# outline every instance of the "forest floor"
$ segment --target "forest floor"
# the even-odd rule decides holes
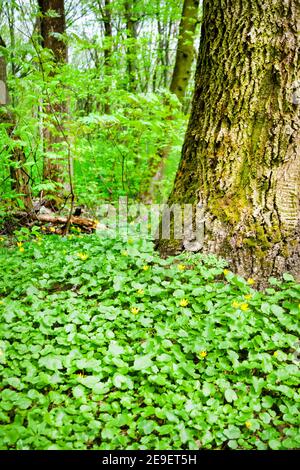
[[[0,281],[0,310],[1,314],[0,369],[2,377],[0,409],[0,448],[5,449],[285,449],[300,448],[299,421],[299,337],[300,287],[287,274],[283,282],[271,279],[269,288],[262,292],[256,291],[253,279],[246,280],[236,276],[228,269],[225,262],[212,256],[186,255],[163,260],[154,252],[152,243],[134,237],[128,240],[76,234],[65,237],[35,234],[16,243],[3,236],[0,241],[0,261],[2,273]]]

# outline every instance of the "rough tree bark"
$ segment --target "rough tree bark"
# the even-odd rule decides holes
[[[175,64],[171,83],[170,87],[170,91],[176,94],[179,100],[183,102],[190,78],[194,55],[194,39],[197,23],[197,19],[199,4],[199,0],[184,0],[182,15],[179,30],[179,36],[178,40]]]
[[[201,42],[197,67],[195,89],[191,115],[182,152],[182,157],[169,203],[202,203],[205,213],[203,252],[211,252],[228,259],[233,269],[241,275],[255,277],[264,283],[272,275],[277,276],[289,271],[300,280],[300,69],[299,64],[300,0],[238,0],[234,1],[205,0]],[[183,249],[186,241],[162,240],[159,247],[162,253],[174,253]]]
[[[42,42],[42,46],[52,51],[53,57],[55,62],[58,66],[67,62],[67,47],[66,42],[58,35],[64,35],[66,31],[64,0],[38,0],[39,7],[41,15],[40,25]],[[47,128],[44,129],[44,140],[46,152],[55,152],[59,144],[64,141],[63,132],[62,116],[66,113],[67,109],[66,103],[60,103],[55,105],[47,104],[46,111],[53,121],[55,132]],[[63,183],[63,172],[60,164],[55,160],[45,157],[44,162],[44,169],[43,174],[44,178],[53,182]],[[52,73],[55,74],[55,68]],[[54,16],[51,12],[55,12]]]

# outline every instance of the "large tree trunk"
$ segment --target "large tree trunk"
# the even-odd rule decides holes
[[[58,66],[67,62],[67,48],[65,40],[59,36],[65,34],[66,30],[64,0],[38,0],[41,16],[40,26],[41,30],[42,46],[52,51],[54,61]],[[67,111],[67,107],[66,103],[61,103],[53,105],[51,103],[46,106],[45,111],[49,116],[55,129],[54,133],[46,126],[44,130],[44,137],[45,151],[55,153],[64,140],[63,117]],[[55,160],[45,157],[44,162],[44,169],[43,173],[44,179],[50,180],[57,183],[62,183],[64,179],[62,166]],[[51,14],[51,11],[55,11],[55,15]],[[53,74],[55,74],[55,68],[53,68]]]
[[[203,251],[215,253],[229,260],[234,270],[242,275],[256,277],[264,282],[271,275],[280,275],[287,270],[300,279],[300,73],[299,60],[300,0],[238,0],[234,2],[217,0],[205,0],[202,33],[196,76],[196,85],[190,120],[184,143],[181,160],[170,202],[202,204],[205,212]],[[160,242],[161,252],[179,252],[185,244],[184,240],[165,240]]]
[[[194,37],[196,29],[199,4],[199,0],[184,0],[181,22],[179,29],[179,34],[175,64],[170,88],[171,92],[175,93],[180,101],[183,102],[190,78],[194,55]]]

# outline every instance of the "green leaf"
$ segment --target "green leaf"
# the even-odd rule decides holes
[[[237,439],[241,436],[241,432],[240,429],[235,426],[231,425],[229,427],[223,431],[227,438],[228,437],[230,439]]]
[[[124,348],[121,346],[115,341],[111,341],[109,345],[108,352],[115,356],[124,354]]]
[[[79,382],[86,387],[92,389],[96,384],[100,382],[100,378],[96,376],[89,376],[85,377],[78,377],[78,382]]]
[[[55,371],[58,370],[62,369],[63,367],[61,358],[57,356],[48,355],[39,359],[39,365],[42,366],[46,367],[47,369]]]
[[[225,397],[226,401],[230,402],[230,403],[235,401],[236,399],[237,401],[237,396],[234,390],[233,390],[229,388],[225,390]]]
[[[133,369],[138,371],[145,370],[149,369],[153,364],[151,355],[145,355],[143,356],[137,357],[134,362]]]
[[[269,447],[273,450],[279,450],[281,447],[281,442],[279,440],[273,439],[269,441]]]

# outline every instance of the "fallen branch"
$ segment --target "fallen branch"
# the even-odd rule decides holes
[[[95,230],[97,226],[98,222],[95,220],[90,219],[82,217],[72,216],[71,218],[62,216],[58,216],[47,214],[37,214],[33,217],[40,221],[40,222],[56,224],[60,224],[64,225],[68,223],[68,220],[70,220],[70,224]]]

